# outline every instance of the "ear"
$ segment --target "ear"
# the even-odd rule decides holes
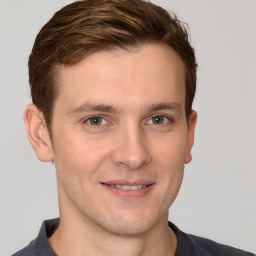
[[[26,107],[24,114],[24,121],[26,126],[28,138],[39,160],[43,161],[44,162],[48,162],[53,161],[54,157],[53,158],[52,146],[50,137],[42,112],[33,104],[31,104]]]
[[[194,142],[194,138],[195,128],[197,120],[197,112],[193,111],[192,112],[191,114],[190,114],[188,126],[187,143],[187,150],[185,158],[185,164],[191,162],[192,158],[191,152]]]

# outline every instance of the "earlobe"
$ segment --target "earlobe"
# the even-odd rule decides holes
[[[192,161],[192,156],[191,152],[194,142],[195,126],[196,126],[197,118],[197,113],[196,111],[192,111],[191,115],[190,115],[188,127],[187,144],[187,150],[184,163],[186,164]]]
[[[53,155],[51,142],[48,130],[42,113],[34,104],[31,104],[26,107],[24,114],[24,121],[26,126],[28,138],[39,160],[43,161],[44,162],[49,162],[54,160]]]

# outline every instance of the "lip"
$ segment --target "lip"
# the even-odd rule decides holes
[[[123,180],[113,180],[109,181],[105,181],[100,183],[109,185],[113,184],[114,185],[131,185],[129,186],[136,185],[140,185],[138,184],[147,185],[151,185],[155,183],[155,182],[148,180],[137,180],[133,181]]]
[[[147,180],[138,180],[134,181],[122,180],[110,180],[112,181],[100,182],[100,183],[103,187],[117,196],[122,199],[138,199],[145,196],[154,189],[155,182]],[[109,185],[131,185],[129,186],[137,185],[146,185],[146,187],[136,190],[126,190],[119,188],[111,186]]]

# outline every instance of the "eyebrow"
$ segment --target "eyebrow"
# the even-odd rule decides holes
[[[153,112],[163,110],[177,110],[182,112],[184,108],[183,108],[181,104],[177,102],[172,102],[170,103],[159,103],[150,105],[147,109],[147,112]]]
[[[116,113],[120,112],[118,109],[110,105],[100,104],[87,103],[82,105],[81,106],[74,109],[66,113],[68,115],[78,114],[80,113],[94,111],[101,112],[112,113]]]
[[[72,115],[81,113],[85,112],[89,112],[93,111],[107,113],[113,113],[118,114],[116,113],[121,113],[121,110],[118,108],[114,106],[103,104],[86,103],[66,113],[66,115]],[[150,113],[150,112],[154,112],[162,110],[175,110],[181,112],[183,112],[184,109],[181,104],[177,102],[173,102],[169,103],[162,102],[162,103],[151,104],[145,108],[145,112]]]

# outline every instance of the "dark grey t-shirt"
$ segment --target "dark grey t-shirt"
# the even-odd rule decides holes
[[[181,231],[173,224],[169,221],[169,226],[175,233],[177,237],[178,241],[177,249],[175,255],[176,256],[255,256],[254,254],[237,249],[224,245],[214,242],[210,240],[185,233]],[[51,248],[46,237],[50,237],[57,229],[59,225],[59,219],[53,219],[44,221],[41,227],[38,237],[34,240],[26,247],[18,252],[11,256],[57,256]]]

